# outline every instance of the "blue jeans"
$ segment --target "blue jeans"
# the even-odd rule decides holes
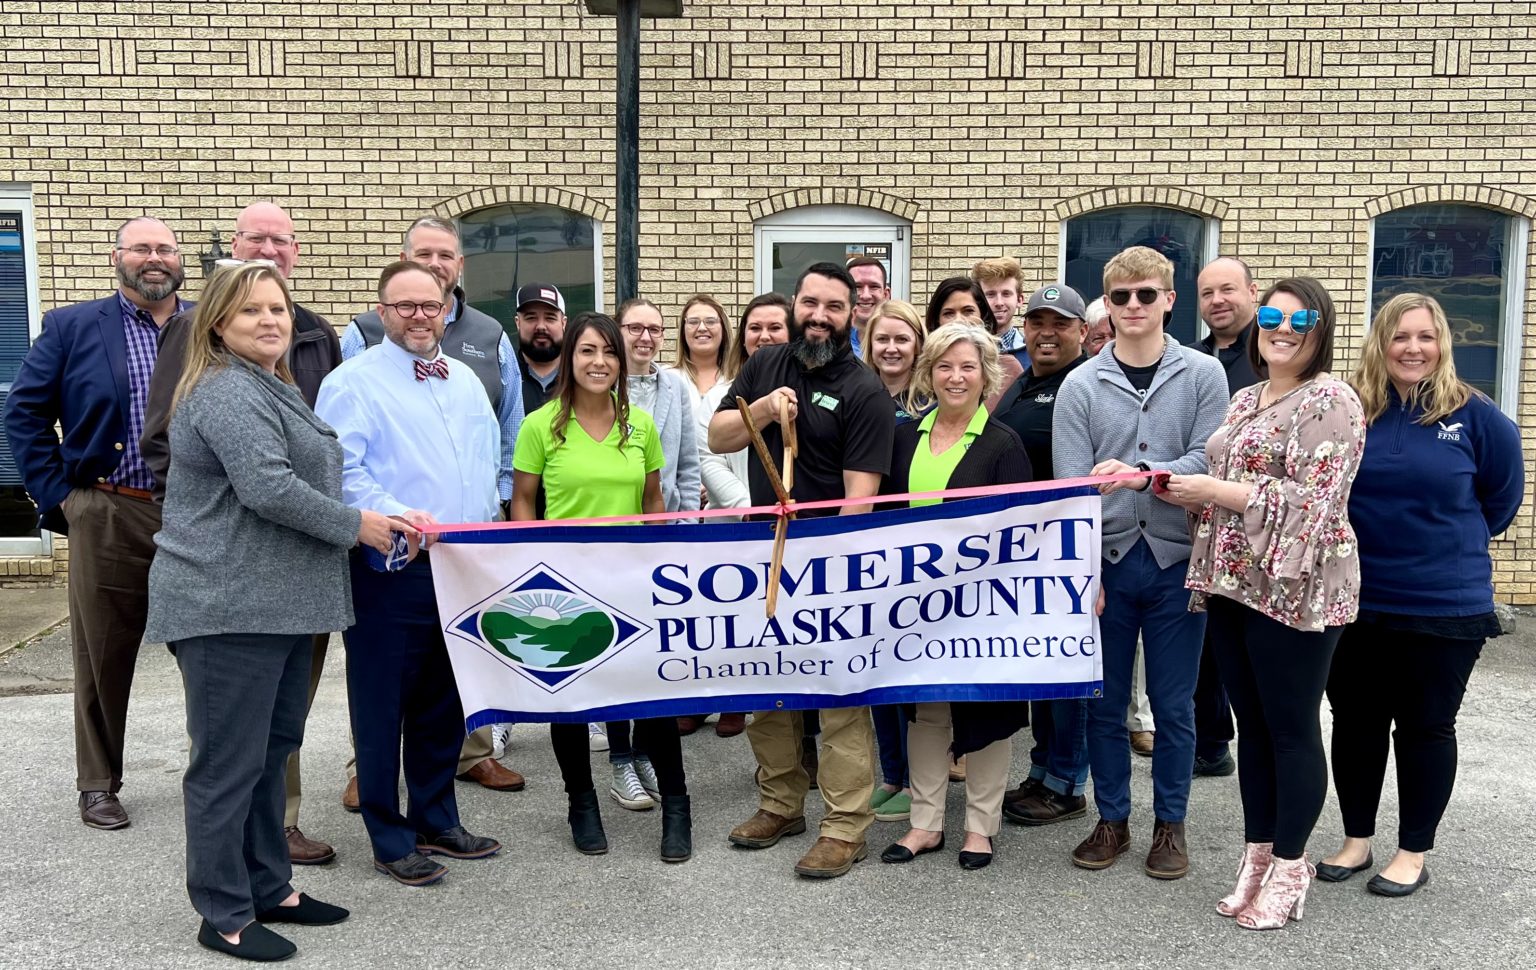
[[[871,710],[883,783],[903,789],[909,786],[907,746],[907,728],[908,724],[903,705],[872,705]]]
[[[1180,822],[1185,818],[1193,768],[1195,739],[1193,693],[1197,679],[1206,616],[1188,611],[1189,593],[1183,585],[1188,563],[1183,560],[1161,569],[1144,540],[1140,540],[1116,563],[1105,560],[1101,576],[1107,602],[1100,623],[1103,655],[1104,697],[1089,707],[1088,744],[1097,808],[1104,821],[1125,821],[1130,815],[1131,756],[1124,716],[1130,698],[1132,669],[1139,634],[1143,645],[1147,693],[1158,731],[1152,762],[1155,817],[1161,821]]]
[[[1085,791],[1089,774],[1089,763],[1086,732],[1089,707],[1088,699],[1074,699],[1031,702],[1030,722],[1035,743],[1030,752],[1031,766],[1028,778],[1042,781],[1045,787],[1061,795],[1077,796]]]

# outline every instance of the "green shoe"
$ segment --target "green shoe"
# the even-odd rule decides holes
[[[910,819],[911,805],[911,796],[905,792],[898,792],[893,794],[880,805],[876,811],[876,819],[880,821],[902,821]]]
[[[870,798],[870,805],[871,809],[878,809],[896,794],[896,792],[888,791],[883,788],[876,786]]]

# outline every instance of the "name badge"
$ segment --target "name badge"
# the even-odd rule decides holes
[[[812,397],[812,403],[817,405],[830,411],[835,411],[838,407],[840,403],[839,399],[823,392],[813,392]]]

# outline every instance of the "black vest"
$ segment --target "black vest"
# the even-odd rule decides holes
[[[443,353],[467,365],[484,385],[494,413],[498,415],[503,391],[500,374],[498,347],[504,333],[502,326],[493,318],[471,307],[459,298],[459,317],[445,328],[442,344]],[[369,311],[353,319],[368,348],[378,344],[385,338],[383,323],[377,311]]]

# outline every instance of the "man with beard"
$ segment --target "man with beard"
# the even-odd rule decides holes
[[[120,287],[111,297],[51,310],[9,389],[5,417],[6,434],[26,489],[40,510],[40,526],[70,538],[68,593],[73,653],[78,806],[84,824],[107,831],[128,826],[129,818],[117,795],[122,783],[125,723],[134,668],[147,617],[148,578],[161,511],[152,500],[153,476],[139,449],[160,328],[175,314],[191,307],[176,296],[184,278],[176,237],[161,220],[146,216],[129,220],[119,228],[111,260]]]
[[[1029,298],[1021,329],[1030,361],[1027,371],[1003,394],[994,415],[1019,434],[1038,478],[1047,477],[1053,465],[1052,420],[1057,395],[1065,377],[1089,359],[1083,353],[1087,311],[1081,296],[1069,286],[1054,284],[1039,289]],[[1034,739],[1028,778],[1004,797],[1003,817],[1023,825],[1044,825],[1086,814],[1085,790],[1089,773],[1086,736],[1088,701],[1080,698],[1032,702],[1030,721]]]
[[[550,284],[534,283],[518,288],[516,301],[517,305],[516,317],[524,375],[522,388],[525,410],[530,414],[548,401],[559,375],[559,363],[566,323],[565,303],[558,289]]]
[[[846,265],[849,274],[855,283],[855,296],[850,337],[851,346],[855,357],[861,357],[861,341],[871,321],[871,315],[876,306],[889,299],[891,295],[884,263],[876,257],[859,256],[849,260]]]
[[[512,494],[512,455],[524,415],[523,382],[510,340],[496,320],[468,305],[460,283],[464,262],[458,225],[434,215],[417,218],[405,232],[400,258],[426,267],[442,285],[442,353],[465,364],[481,383],[499,420],[501,449],[497,486],[504,516]],[[495,791],[521,791],[525,786],[525,777],[496,760],[493,726],[485,726],[465,737],[457,777]],[[385,323],[377,309],[356,316],[341,339],[342,358],[349,360],[386,339]],[[357,797],[355,760],[348,763],[349,783],[342,799],[349,811]]]
[[[751,439],[736,404],[737,396],[749,400],[754,421],[773,456],[782,455],[781,401],[795,424],[799,447],[792,497],[801,502],[874,496],[889,466],[895,432],[895,405],[876,374],[852,355],[849,334],[856,283],[846,270],[835,263],[817,263],[801,274],[793,298],[789,344],[761,348],[747,360],[710,424],[709,447],[718,454],[747,447]],[[868,707],[823,709],[818,782],[826,807],[818,840],[796,866],[797,874],[821,878],[841,876],[866,855],[865,834],[873,819],[873,731]],[[811,781],[801,762],[802,713],[777,710],[756,713],[747,732],[758,764],[760,808],[753,817],[730,832],[731,843],[748,848],[767,848],[784,836],[805,832],[804,803]],[[766,471],[754,460],[749,463],[749,485],[754,506],[776,502]],[[841,507],[839,515],[869,511],[869,505]],[[801,517],[832,514],[830,509],[801,513]]]
[[[144,457],[154,474],[155,500],[163,501],[170,460],[168,434],[175,388],[182,376],[185,348],[191,329],[192,315],[184,313],[170,319],[160,334],[158,360],[150,385],[142,446]],[[271,201],[248,204],[237,216],[229,248],[234,260],[269,260],[287,281],[297,264],[301,246],[291,216]],[[323,379],[341,363],[342,357],[334,329],[325,318],[295,302],[288,363],[302,397],[313,408]],[[297,825],[301,800],[300,753],[296,750],[289,760],[286,782],[285,828],[291,863],[301,865],[323,865],[336,858],[332,845],[307,837]],[[312,704],[324,667],[331,634],[322,632],[314,636],[307,704]]]

